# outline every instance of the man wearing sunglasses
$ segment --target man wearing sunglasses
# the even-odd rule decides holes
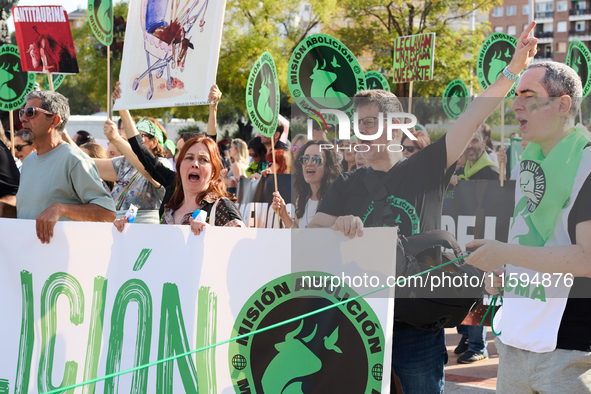
[[[22,163],[26,157],[36,150],[34,143],[30,141],[26,141],[22,138],[23,134],[23,130],[19,130],[14,133],[15,155],[18,160]]]
[[[104,189],[94,162],[79,149],[61,140],[69,117],[69,108],[67,99],[57,92],[45,91],[34,91],[27,94],[25,107],[20,110],[20,117],[23,127],[22,140],[35,143],[36,151],[25,158],[22,169],[19,190],[17,194],[17,219],[35,219],[37,236],[44,243],[49,243],[56,221],[61,220],[113,222],[116,217],[113,199]]]
[[[308,227],[330,227],[350,238],[363,235],[363,227],[398,226],[400,234],[408,236],[422,232],[441,228],[441,215],[443,199],[456,162],[475,132],[511,89],[514,82],[508,76],[517,75],[528,65],[535,54],[537,38],[527,38],[536,23],[531,23],[519,38],[513,59],[506,69],[509,73],[501,76],[481,95],[455,123],[444,137],[405,160],[399,148],[402,135],[401,129],[392,129],[392,140],[387,140],[387,113],[403,113],[402,106],[394,94],[381,90],[364,91],[356,93],[354,101],[359,122],[358,127],[364,138],[358,138],[358,148],[369,167],[341,174],[327,192]],[[443,368],[448,359],[443,328],[433,331],[422,330],[400,322],[395,322],[392,355],[392,366],[405,394],[442,393],[444,388],[444,375]],[[384,114],[383,127],[384,132],[378,137],[380,111]],[[404,123],[405,119],[394,119],[394,123]]]

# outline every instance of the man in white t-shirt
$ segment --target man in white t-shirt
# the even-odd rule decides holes
[[[465,261],[479,268],[490,271],[496,270],[497,278],[486,280],[491,288],[504,286],[503,305],[495,317],[493,326],[499,334],[496,343],[500,356],[497,385],[497,392],[505,392],[591,393],[591,287],[591,203],[591,152],[589,134],[581,125],[575,126],[575,119],[581,103],[582,91],[581,79],[569,66],[555,62],[532,63],[519,80],[512,109],[516,113],[522,135],[529,143],[521,158],[515,193],[515,208],[508,243],[486,240],[475,240],[465,246],[478,249]]]

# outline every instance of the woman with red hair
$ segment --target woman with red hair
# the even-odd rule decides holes
[[[176,164],[175,190],[169,202],[164,206],[164,213],[161,219],[161,224],[170,224],[191,225],[191,230],[198,236],[205,226],[245,227],[239,212],[233,202],[235,198],[225,190],[225,186],[221,177],[221,158],[216,144],[212,139],[205,136],[198,136],[187,141],[183,146],[179,154]],[[115,221],[115,226],[121,232],[127,219],[123,218]],[[197,210],[202,211],[205,217],[194,219],[193,215]]]

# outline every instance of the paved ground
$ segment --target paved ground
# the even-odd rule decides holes
[[[494,336],[488,326],[487,337],[489,359],[472,364],[458,364],[457,361],[458,356],[453,353],[453,351],[459,342],[461,336],[457,332],[455,328],[451,329],[446,329],[446,341],[449,357],[449,361],[445,368],[446,380],[445,392],[456,394],[489,394],[494,393],[496,386],[496,381],[498,362],[498,354],[494,342]]]

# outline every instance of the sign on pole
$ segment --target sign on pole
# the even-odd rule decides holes
[[[386,91],[390,91],[390,87],[388,82],[386,78],[380,73],[376,71],[370,71],[365,73],[366,85],[369,90],[377,89],[381,89]]]
[[[435,40],[435,32],[415,35],[399,37],[394,39],[393,70],[393,83],[404,83],[416,81],[427,81],[433,79]]]
[[[113,9],[112,0],[89,0],[87,12],[89,20],[89,24],[94,35],[100,43],[106,46],[111,46],[113,39]]]
[[[567,65],[574,69],[581,79],[583,87],[583,97],[587,97],[591,89],[591,74],[590,70],[591,64],[591,53],[585,44],[578,40],[574,39],[570,42],[565,63]]]
[[[35,80],[35,75],[26,71],[22,71],[21,62],[19,55],[19,48],[14,45],[7,44],[0,47],[0,109],[4,111],[11,111],[20,108],[25,102],[25,95],[34,88]]]
[[[356,58],[346,46],[338,40],[325,34],[315,34],[304,39],[295,49],[290,58],[288,66],[288,84],[290,92],[297,106],[307,115],[316,116],[326,109],[334,109],[342,111],[351,119],[353,118],[353,102],[352,98],[357,92],[366,88],[365,76],[359,63]],[[328,124],[339,124],[336,116],[328,114],[323,116]]]
[[[477,64],[477,77],[482,88],[485,89],[492,85],[502,73],[504,69],[509,63],[515,51],[517,39],[509,35],[502,33],[493,33],[484,42],[479,53]],[[509,92],[506,97],[513,97],[515,94],[515,89],[516,83]]]
[[[279,84],[275,64],[271,54],[265,52],[257,59],[252,68],[249,77],[246,90],[246,103],[248,115],[254,126],[264,136],[271,137],[275,134],[278,122],[280,102],[280,97]]]
[[[448,84],[444,92],[442,103],[443,104],[443,108],[447,116],[453,120],[457,120],[466,110],[469,104],[469,92],[467,87],[461,79],[455,79]]]

